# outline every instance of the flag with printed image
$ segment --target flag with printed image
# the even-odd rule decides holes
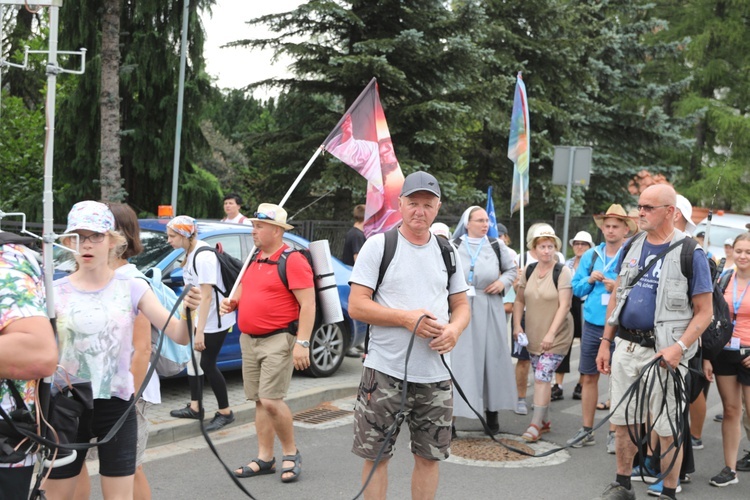
[[[374,77],[350,107],[323,143],[323,149],[351,167],[367,180],[364,232],[366,237],[387,231],[398,224],[402,220],[398,207],[398,199],[404,180],[403,174],[395,154],[385,116],[380,102],[377,82]]]
[[[498,238],[497,223],[493,200],[492,195],[492,186],[488,186],[487,200],[486,211],[488,215],[489,221],[489,228],[487,234],[488,237],[494,238]]]
[[[512,113],[508,149],[508,158],[514,162],[514,166],[511,199],[511,214],[520,209],[522,202],[525,207],[529,202],[529,168],[530,146],[530,134],[527,93],[520,71],[517,76]]]

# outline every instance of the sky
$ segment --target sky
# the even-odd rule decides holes
[[[208,73],[217,79],[216,83],[221,88],[239,88],[270,77],[278,77],[287,75],[287,68],[291,61],[287,58],[271,63],[272,51],[251,50],[247,48],[219,48],[224,44],[242,39],[261,38],[271,34],[261,26],[250,26],[245,23],[249,20],[267,14],[291,11],[304,1],[300,0],[275,0],[271,2],[256,0],[217,0],[211,18],[204,12],[202,19],[206,33],[206,40],[204,52]],[[278,91],[272,90],[270,95],[266,89],[259,89],[254,92],[255,98],[265,98]]]

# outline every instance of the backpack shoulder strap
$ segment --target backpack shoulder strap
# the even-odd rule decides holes
[[[278,267],[278,273],[281,280],[285,287],[289,289],[286,267],[287,260],[292,253],[298,252],[306,258],[309,265],[314,270],[310,252],[306,249],[300,249],[286,248],[281,254],[278,261],[276,263]]]
[[[456,264],[455,249],[448,240],[434,235],[433,236],[441,251],[441,255],[446,266],[448,278],[446,287],[449,288],[450,279],[456,270]]]
[[[680,256],[680,263],[682,274],[686,277],[688,281],[692,280],[693,274],[693,259],[694,253],[697,243],[694,239],[686,235],[684,239],[686,239],[682,246]]]
[[[555,265],[552,272],[553,272],[553,282],[555,286],[556,290],[558,287],[559,277],[564,265],[564,264],[558,262]]]
[[[456,249],[460,247],[463,241],[461,237],[456,237],[458,238],[454,238],[452,241],[453,244]]]
[[[720,277],[717,285],[722,294],[724,293],[732,276],[734,271],[733,269],[730,269]]]
[[[209,245],[210,246],[202,246],[197,249],[194,254],[193,259],[193,263],[194,271],[197,275],[197,258],[198,254],[204,251],[211,251],[215,253],[216,251],[213,247]]]
[[[398,226],[384,233],[384,249],[383,256],[381,260],[376,288],[373,292],[373,296],[383,281],[384,275],[388,268],[395,254],[398,241]]]
[[[553,267],[552,275],[554,284],[557,289],[558,283],[560,274],[564,265],[558,262]],[[539,262],[535,262],[528,265],[525,272],[527,282],[529,280],[531,275]]]
[[[497,257],[499,264],[500,275],[502,275],[505,270],[503,269],[502,265],[501,244],[499,238],[490,238],[491,246]]]
[[[533,262],[535,263],[528,264],[525,271],[526,280],[528,281],[529,280],[531,275],[536,267],[538,263],[539,262]]]
[[[596,247],[592,247],[592,256],[590,265],[588,271],[588,277],[592,274],[594,267],[596,261],[599,256],[599,255],[596,251]],[[606,248],[605,246],[605,250],[606,252]]]

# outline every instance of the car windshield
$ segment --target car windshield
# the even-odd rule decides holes
[[[142,229],[140,233],[141,241],[144,248],[143,252],[137,256],[131,258],[130,262],[136,266],[139,270],[144,271],[157,265],[167,255],[174,250],[167,242],[167,236],[165,233],[147,230]],[[56,247],[54,253],[54,266],[56,270],[68,273],[75,271],[75,260],[72,252]]]
[[[142,253],[130,259],[130,263],[134,264],[139,270],[144,271],[155,266],[174,250],[167,241],[167,237],[166,233],[141,229],[140,235],[142,244],[144,248]]]
[[[745,230],[738,228],[714,225],[712,223],[710,230],[709,239],[705,246],[723,247],[725,241],[728,239],[734,240],[739,234],[745,232]],[[697,228],[695,235],[702,231],[706,232],[706,224],[700,224]]]

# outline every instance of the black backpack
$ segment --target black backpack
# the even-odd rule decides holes
[[[216,256],[219,263],[221,275],[225,290],[221,290],[217,285],[212,285],[214,290],[218,321],[218,327],[221,328],[220,300],[219,291],[224,297],[228,297],[236,281],[244,264],[238,259],[224,252],[219,242],[215,247],[207,246],[203,246],[197,249],[193,257],[194,271],[197,275],[196,263],[198,254],[204,251],[212,251]]]
[[[565,264],[559,263],[555,263],[552,273],[553,282],[556,288],[558,288],[558,283],[560,274],[564,265]],[[525,274],[527,282],[539,262],[535,262],[530,264],[526,267]]]
[[[372,295],[374,299],[375,293],[382,283],[385,274],[394,256],[398,242],[398,228],[401,226],[397,226],[384,233],[384,250],[379,269],[379,273],[377,283]],[[456,260],[455,249],[447,239],[433,235],[434,239],[440,248],[442,258],[447,270],[447,277],[446,288],[449,289],[451,276],[456,273]],[[367,355],[369,345],[370,333],[370,325],[368,325],[365,341],[364,351]]]
[[[734,271],[730,270],[718,279],[713,281],[714,285],[712,293],[713,309],[713,315],[711,323],[708,327],[701,335],[701,354],[703,359],[714,360],[721,352],[726,344],[731,340],[733,332],[733,325],[730,312],[729,307],[724,297],[724,293]],[[719,268],[724,268],[722,264]]]
[[[288,280],[286,270],[286,265],[289,255],[295,252],[302,254],[307,260],[314,274],[313,262],[310,251],[307,249],[298,249],[286,248],[281,254],[278,261],[273,261],[269,259],[263,259],[262,263],[267,263],[278,266],[278,274],[280,279],[286,288],[289,289]],[[260,250],[256,249],[251,258],[250,263],[255,262],[259,254]],[[316,278],[326,277],[330,275],[316,275]],[[335,287],[336,285],[331,286]]]

